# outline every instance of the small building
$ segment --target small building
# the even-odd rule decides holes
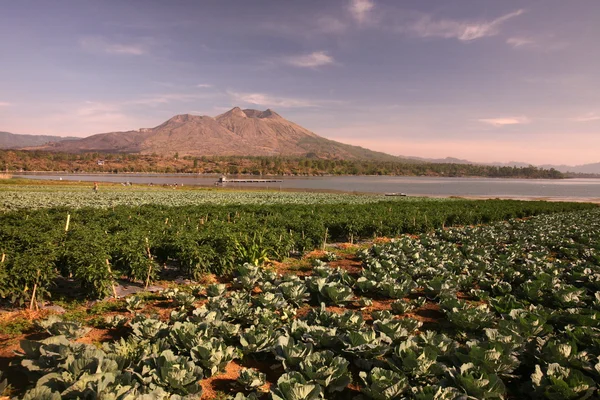
[[[97,165],[101,165],[103,166],[105,162],[104,160],[97,160]]]

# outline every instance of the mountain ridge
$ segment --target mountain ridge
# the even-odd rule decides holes
[[[573,166],[548,164],[536,165],[528,163],[513,161],[507,163],[495,162],[484,163],[449,157],[441,159],[398,155],[397,156],[335,141],[322,137],[307,129],[284,118],[272,109],[258,110],[235,107],[214,117],[203,115],[179,114],[152,128],[143,128],[128,131],[101,133],[82,138],[41,135],[29,135],[0,132],[0,149],[42,150],[68,153],[101,152],[129,153],[190,156],[216,155],[231,156],[298,156],[302,157],[400,162],[407,163],[431,163],[483,165],[503,167],[527,167],[531,165],[545,169],[553,168],[561,172],[569,172],[587,174],[600,174],[600,162]]]
[[[42,135],[16,134],[8,132],[0,131],[0,149],[16,149],[24,147],[45,145],[50,142],[56,142],[76,138],[47,135]]]
[[[301,156],[344,159],[359,159],[389,161],[402,161],[397,157],[392,155],[338,142],[324,138],[297,124],[286,119],[271,109],[265,111],[235,107],[230,110],[214,117],[185,114],[176,115],[156,127],[120,132],[111,132],[92,135],[85,138],[60,141],[41,146],[33,146],[26,149],[73,153],[90,152],[109,152],[191,156],[211,156],[215,155],[232,156]]]
[[[596,174],[600,174],[600,162],[577,165],[555,164],[542,164],[538,165],[530,163],[516,161],[502,162],[475,162],[464,159],[460,159],[452,157],[441,158],[428,158],[408,156],[401,156],[400,157],[427,163],[432,163],[439,164],[443,163],[480,165],[502,167],[513,167],[522,168],[532,166],[542,169],[553,169],[565,173]]]

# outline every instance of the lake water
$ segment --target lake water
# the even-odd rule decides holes
[[[271,179],[279,179],[283,182],[267,183],[227,183],[226,187],[242,188],[246,187],[280,189],[331,190],[335,191],[381,193],[400,192],[413,196],[423,195],[428,196],[452,196],[509,197],[513,198],[526,197],[568,199],[600,199],[600,179],[563,179],[557,180],[535,179],[464,178],[412,177],[382,176],[352,176],[302,177],[267,177]],[[167,184],[213,186],[218,179],[217,175],[174,174],[31,174],[23,173],[14,175],[26,178],[41,179],[110,182],[125,182],[160,185]]]

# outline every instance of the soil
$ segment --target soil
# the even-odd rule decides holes
[[[211,376],[200,381],[203,390],[201,400],[206,400],[215,399],[217,395],[217,392],[234,393],[234,385],[238,377],[242,367],[238,362],[234,360],[227,365],[224,372]]]
[[[110,341],[117,339],[117,335],[115,330],[92,328],[85,336],[76,340],[77,343],[90,344],[95,344]]]
[[[354,256],[349,256],[349,258],[344,258],[334,261],[328,263],[330,267],[335,268],[339,268],[345,270],[350,276],[357,277],[361,273],[362,269],[362,263],[359,259]]]
[[[431,330],[436,330],[442,328],[450,328],[451,324],[446,320],[443,312],[440,308],[438,304],[429,302],[424,305],[424,306],[417,309],[410,313],[404,314],[407,316],[418,320],[422,322],[423,324],[420,330],[422,331]]]
[[[306,304],[301,307],[297,309],[296,316],[298,319],[305,317],[310,311],[313,307],[307,304]]]
[[[380,300],[372,299],[372,305],[363,307],[358,305],[356,302],[348,305],[345,310],[350,310],[362,312],[361,313],[364,320],[367,324],[371,324],[373,321],[372,313],[375,311],[391,310],[391,303],[395,300],[391,299]]]
[[[20,341],[25,339],[32,340],[40,340],[48,337],[48,334],[36,332],[37,333],[26,333],[10,337],[7,335],[0,335],[0,371],[4,372],[3,378],[8,380],[14,392],[20,392],[26,389],[29,384],[29,381],[26,375],[19,369],[11,366],[11,364],[18,360],[17,354],[21,351]]]

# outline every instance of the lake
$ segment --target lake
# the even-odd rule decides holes
[[[227,183],[226,187],[242,188],[246,187],[278,189],[329,190],[335,191],[379,193],[400,192],[413,196],[458,196],[527,198],[588,199],[600,199],[600,179],[561,179],[557,180],[533,179],[467,178],[413,177],[385,176],[336,176],[314,177],[268,177],[268,179],[279,179],[283,182],[267,183]],[[214,186],[219,176],[215,175],[180,174],[96,174],[18,173],[14,176],[37,179],[112,182],[129,182],[139,184],[150,184],[159,185],[168,184],[208,186]]]

